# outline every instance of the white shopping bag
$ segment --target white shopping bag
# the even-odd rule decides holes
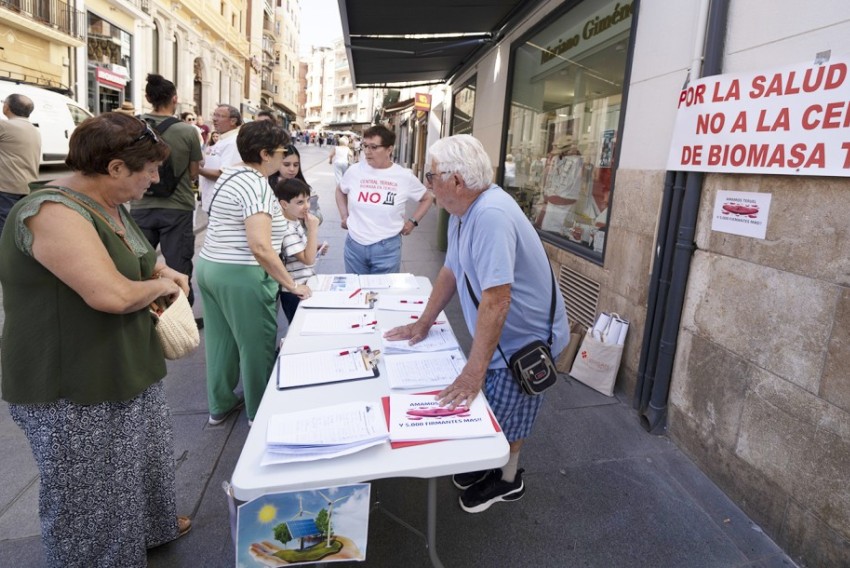
[[[599,317],[595,326],[587,330],[578,351],[569,374],[575,379],[607,396],[612,396],[617,375],[623,352],[625,337],[629,325],[627,321],[622,319],[616,314],[609,315],[602,313]]]

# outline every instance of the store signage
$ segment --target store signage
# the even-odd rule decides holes
[[[712,217],[711,230],[743,236],[765,239],[772,195],[768,193],[743,192],[719,190],[716,196]]]
[[[98,83],[118,89],[123,89],[126,84],[126,78],[108,69],[99,66],[95,68],[95,78]]]
[[[423,93],[415,93],[414,106],[415,110],[420,111],[426,112],[430,110],[431,104],[431,95]]]
[[[541,54],[541,66],[553,60],[561,62],[570,58],[630,28],[632,19],[632,2],[618,2],[609,4],[578,24],[559,36],[557,43],[547,45]]]
[[[667,167],[671,170],[740,173],[824,176],[850,176],[850,59],[816,63],[803,64],[767,71],[718,75],[693,81],[681,91]]]

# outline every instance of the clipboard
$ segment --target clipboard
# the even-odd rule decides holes
[[[381,350],[373,350],[367,345],[321,351],[279,355],[276,367],[276,388],[280,390],[354,380],[370,379],[379,377],[378,364]]]

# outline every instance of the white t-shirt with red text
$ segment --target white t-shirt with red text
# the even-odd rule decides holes
[[[411,171],[396,164],[388,168],[379,169],[371,168],[364,159],[348,168],[340,184],[340,190],[348,196],[348,206],[349,216],[347,222],[349,234],[353,240],[362,245],[370,245],[401,233],[406,218],[405,205],[408,200],[420,201],[427,190]]]

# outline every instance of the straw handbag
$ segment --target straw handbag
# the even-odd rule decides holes
[[[185,294],[181,288],[176,299],[170,304],[163,308],[160,303],[156,302],[151,305],[151,312],[156,321],[155,326],[157,334],[165,356],[169,360],[179,359],[187,355],[197,348],[200,342],[199,332],[192,309]]]

